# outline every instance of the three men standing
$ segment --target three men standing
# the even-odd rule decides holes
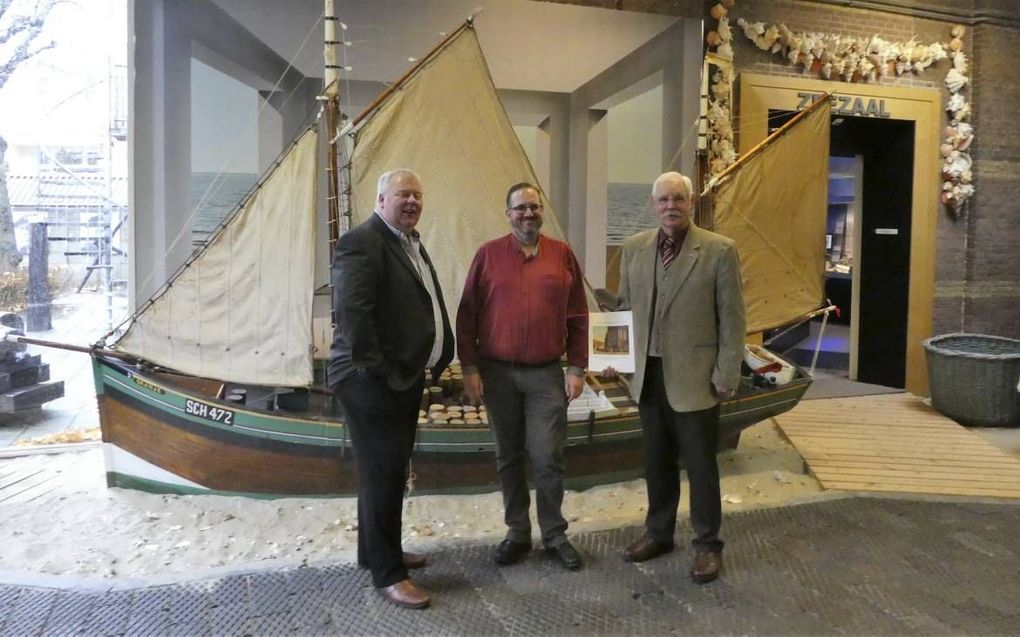
[[[678,458],[682,458],[689,477],[695,556],[690,577],[701,584],[717,578],[721,565],[721,499],[716,453],[718,441],[718,401],[732,396],[738,385],[746,322],[737,252],[731,240],[699,228],[691,222],[692,186],[689,177],[670,171],[656,179],[651,198],[661,226],[632,236],[623,246],[619,295],[613,309],[633,310],[637,368],[630,385],[643,422],[648,506],[645,537],[625,549],[624,558],[637,563],[673,550],[679,494]],[[543,547],[571,571],[582,567],[582,557],[566,538],[567,523],[562,514],[567,402],[581,394],[587,358],[588,312],[580,266],[566,243],[541,235],[543,206],[537,186],[522,182],[509,188],[506,204],[511,233],[482,245],[470,266],[458,312],[457,341],[468,399],[487,404],[496,445],[497,473],[503,495],[507,533],[494,558],[501,566],[521,560],[531,549],[530,495],[524,466],[529,458],[534,469],[538,517]],[[414,439],[425,366],[437,377],[453,356],[453,337],[435,270],[414,229],[422,212],[421,180],[410,170],[395,170],[379,178],[375,215],[339,239],[332,271],[336,322],[328,377],[343,406],[355,449],[359,490],[359,563],[371,569],[374,584],[390,602],[419,609],[430,604],[430,597],[410,581],[407,569],[425,566],[425,557],[401,551],[401,503]],[[559,361],[565,353],[569,367],[565,374]]]
[[[496,444],[497,472],[503,496],[507,534],[495,553],[496,564],[505,565],[520,561],[531,549],[530,497],[525,468],[529,456],[534,472],[538,517],[543,547],[569,570],[581,568],[582,558],[566,537],[567,522],[562,515],[567,402],[581,394],[587,358],[588,313],[581,270],[568,244],[540,234],[543,206],[538,188],[530,183],[517,183],[508,190],[506,204],[511,233],[480,246],[469,269],[457,316],[458,354],[463,367],[466,394],[475,404],[485,399]],[[568,368],[565,375],[560,360],[566,353]]]
[[[332,271],[335,327],[328,373],[331,387],[343,406],[354,447],[358,487],[358,562],[371,570],[374,585],[390,602],[419,609],[429,605],[430,597],[408,579],[408,569],[425,566],[426,557],[401,551],[402,500],[414,441],[426,366],[436,378],[452,358],[455,342],[433,265],[414,228],[422,213],[422,184],[417,174],[403,168],[382,174],[378,183],[375,213],[360,225],[342,235],[336,247]]]
[[[673,550],[680,490],[678,458],[682,458],[690,483],[690,507],[696,555],[690,573],[694,582],[705,583],[718,578],[723,543],[719,536],[721,521],[720,483],[716,456],[718,441],[718,401],[733,395],[738,386],[746,323],[738,257],[733,240],[696,227],[691,220],[693,192],[690,178],[675,172],[663,173],[653,184],[651,203],[660,220],[660,227],[633,235],[623,245],[618,303],[614,309],[633,311],[637,369],[630,383],[640,414],[644,434],[645,468],[649,504],[645,537],[625,549],[624,558],[637,563]]]

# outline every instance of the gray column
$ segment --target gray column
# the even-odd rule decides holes
[[[608,154],[608,135],[605,110],[577,107],[571,110],[569,149],[572,160],[570,167],[567,236],[589,280],[596,286],[603,285],[605,277],[605,237],[607,221],[606,185]]]
[[[260,172],[265,170],[279,155],[306,127],[312,123],[319,109],[319,103],[316,98],[322,91],[322,79],[313,77],[300,79],[289,91],[259,91],[260,99],[259,124],[259,162]]]
[[[278,109],[281,98],[281,91],[258,91],[258,98],[259,119],[258,128],[258,170],[260,174],[264,173],[277,157],[284,143],[283,124],[283,117]]]
[[[152,2],[133,0],[129,7],[129,23],[133,29],[129,54],[129,115],[131,135],[129,146],[129,240],[131,247],[129,261],[129,277],[133,284],[129,290],[129,303],[132,308],[145,301],[191,253],[190,227],[187,223],[189,212],[190,150],[190,37],[188,27],[188,3],[183,0]]]
[[[569,99],[564,95],[551,109],[549,116],[543,124],[543,129],[547,133],[549,142],[549,169],[548,196],[556,212],[561,226],[566,231],[569,225],[569,175],[570,153],[570,128]]]
[[[702,23],[696,20],[686,20],[679,26],[682,30],[680,41],[676,46],[679,54],[668,56],[663,68],[662,141],[662,170],[677,170],[695,180],[696,163],[697,126],[700,113],[699,102],[701,66],[684,62],[701,59]]]

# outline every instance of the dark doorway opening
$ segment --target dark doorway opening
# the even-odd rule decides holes
[[[853,277],[857,279],[856,309],[843,294],[839,294],[844,311],[843,319],[850,321],[850,311],[857,314],[856,339],[848,345],[856,350],[856,381],[898,388],[905,387],[907,327],[915,123],[911,121],[864,117],[832,116],[830,155],[836,157],[859,157],[862,164],[857,217],[859,244],[853,246]],[[770,114],[770,132],[790,119],[795,113],[772,110]],[[847,287],[846,273],[830,272],[827,290]],[[811,340],[799,346],[813,348],[815,343]],[[851,330],[844,328],[848,338]],[[825,359],[823,351],[819,364]]]

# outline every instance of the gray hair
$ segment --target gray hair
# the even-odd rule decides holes
[[[406,168],[399,168],[385,172],[379,177],[377,184],[377,198],[382,195],[389,185],[390,181],[397,177],[403,177],[407,176],[412,177],[421,183],[421,177],[413,170]]]
[[[680,181],[687,196],[691,196],[693,192],[693,187],[691,179],[687,176],[675,171],[670,171],[661,174],[655,181],[652,186],[652,196],[654,197],[656,189],[663,183],[669,181]]]

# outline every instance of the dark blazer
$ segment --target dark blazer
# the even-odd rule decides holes
[[[425,286],[399,240],[381,217],[373,213],[368,219],[339,238],[332,267],[335,325],[328,375],[330,386],[357,373],[369,373],[385,378],[389,387],[395,390],[407,389],[416,381],[427,363],[436,336],[432,302]],[[432,371],[436,378],[453,357],[454,339],[438,279],[428,254],[422,245],[421,254],[432,276],[442,314],[444,345],[440,360]]]

